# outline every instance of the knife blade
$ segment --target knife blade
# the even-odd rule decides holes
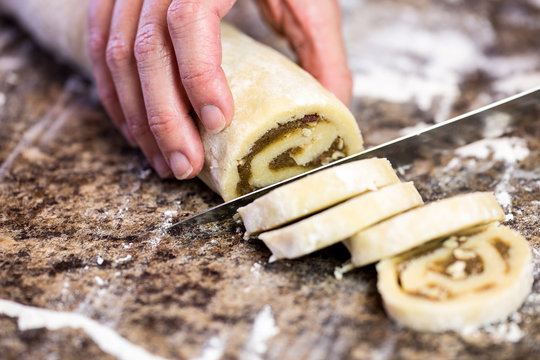
[[[479,140],[484,137],[482,132],[490,118],[496,114],[508,114],[510,123],[519,121],[521,114],[532,106],[540,106],[540,86],[495,102],[491,104],[442,122],[405,136],[403,136],[304,173],[255,191],[219,205],[199,214],[186,219],[172,225],[168,228],[168,232],[173,235],[183,227],[187,226],[207,224],[228,218],[235,214],[237,209],[250,203],[259,197],[278,187],[327,168],[357,160],[375,157],[386,157],[396,168],[407,165],[431,148],[435,147],[439,150],[455,148]]]

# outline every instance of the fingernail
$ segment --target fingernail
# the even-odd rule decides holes
[[[137,145],[129,129],[128,125],[124,123],[121,127],[121,131],[124,136],[131,146],[136,147]]]
[[[170,170],[165,160],[161,154],[157,154],[159,155],[155,155],[152,159],[152,164],[155,170],[159,175],[160,177],[164,178],[168,176],[170,172]]]
[[[226,122],[224,115],[218,107],[214,105],[206,105],[201,108],[200,112],[201,120],[206,129],[215,134],[221,132],[225,128]]]
[[[188,178],[192,172],[193,168],[185,155],[179,152],[174,152],[169,157],[171,169],[173,173],[177,179],[182,180]]]

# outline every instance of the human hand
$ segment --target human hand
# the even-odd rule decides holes
[[[236,0],[91,0],[89,15],[89,47],[97,89],[103,104],[112,120],[131,144],[138,145],[161,177],[191,178],[199,174],[204,162],[203,147],[194,118],[190,115],[192,108],[207,130],[217,133],[227,127],[232,120],[234,109],[233,99],[221,66],[220,20],[230,9]],[[349,102],[351,85],[340,28],[339,4],[334,0],[259,0],[266,17],[274,27],[285,34],[298,54],[300,63],[345,103]]]
[[[346,106],[350,103],[352,91],[352,76],[348,66],[346,52],[341,30],[341,12],[338,0],[257,0],[263,15],[269,24],[277,31],[285,36],[298,57],[299,64],[310,73],[326,88],[336,95]]]

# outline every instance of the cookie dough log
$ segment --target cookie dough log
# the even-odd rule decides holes
[[[235,113],[231,126],[219,134],[212,134],[200,126],[200,131],[205,151],[205,165],[199,177],[226,201],[362,150],[362,138],[356,122],[349,110],[332,94],[321,86],[313,77],[282,55],[270,48],[253,40],[224,22],[221,29],[222,41],[222,65],[234,99]],[[89,0],[23,0],[1,0],[0,7],[23,23],[42,44],[54,50],[90,74],[90,63],[86,45],[86,11]]]
[[[495,321],[502,320],[521,306],[531,289],[533,280],[531,251],[526,240],[518,233],[504,226],[492,226],[473,236],[453,236],[443,242],[432,243],[400,256],[382,261],[377,265],[378,279],[378,289],[382,297],[386,311],[396,322],[416,330],[437,332],[449,330],[458,331],[473,328]]]
[[[260,234],[259,237],[272,252],[271,261],[286,258],[296,258],[313,252],[341,241],[364,228],[411,208],[422,205],[422,199],[412,182],[407,183],[399,183],[387,186],[379,190],[360,195],[317,214],[282,228]]]
[[[274,228],[326,208],[357,195],[370,190],[376,190],[381,187],[400,182],[388,160],[384,159],[372,158],[373,159],[360,160],[332,167],[315,173],[275,189],[244,207],[238,209],[248,235]]]
[[[413,248],[431,240],[444,237],[474,227],[504,220],[504,212],[492,194],[488,192],[477,192],[452,197],[434,202],[398,215],[360,232],[347,239],[344,243],[351,253],[351,261],[354,266],[363,266],[400,253]]]

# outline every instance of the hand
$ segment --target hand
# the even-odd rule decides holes
[[[338,0],[257,0],[265,18],[272,27],[287,38],[297,55],[299,64],[310,73],[325,87],[336,95],[346,106],[350,103],[352,91],[352,76],[347,64],[347,58],[341,30],[341,10]]]
[[[203,148],[195,121],[189,112],[193,109],[207,130],[218,133],[231,123],[234,111],[233,99],[221,66],[220,20],[230,9],[236,0],[91,0],[89,15],[89,47],[97,89],[103,105],[115,124],[132,145],[138,145],[161,177],[192,178],[201,171],[204,161]],[[260,2],[264,14],[274,27],[285,34],[298,54],[300,63],[327,87],[347,103],[350,98],[351,81],[340,31],[339,4],[334,0],[268,0]]]

